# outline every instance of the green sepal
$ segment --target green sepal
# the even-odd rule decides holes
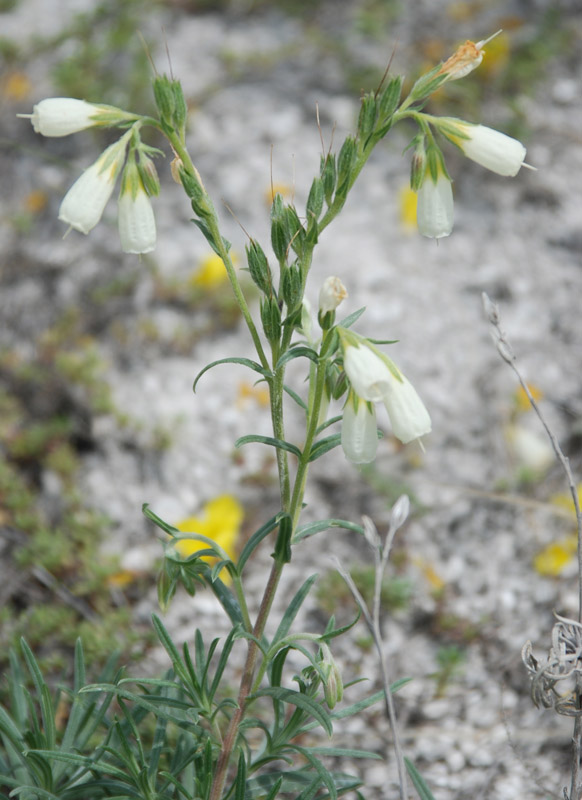
[[[329,153],[324,159],[322,157],[320,171],[323,187],[325,200],[328,206],[331,205],[332,200],[335,189],[337,179],[336,162],[335,156]]]
[[[174,105],[173,122],[180,134],[181,138],[183,138],[185,130],[187,115],[187,106],[180,81],[174,79],[171,83],[171,88],[174,100]]]
[[[271,209],[271,242],[273,250],[279,262],[285,261],[289,244],[290,238],[287,222],[287,217],[282,197],[278,192],[274,197]]]
[[[338,156],[337,178],[336,199],[339,197],[344,199],[347,192],[348,184],[356,159],[356,142],[354,137],[348,136],[344,142]]]
[[[319,177],[315,177],[312,183],[306,204],[306,208],[308,223],[308,229],[311,218],[317,220],[322,212],[324,197],[324,188],[322,179]]]
[[[293,311],[300,305],[302,298],[302,292],[303,288],[300,270],[296,264],[292,264],[282,270],[280,292],[282,297],[286,304],[289,311]]]
[[[448,79],[448,75],[444,73],[437,74],[441,71],[441,65],[438,65],[418,79],[413,86],[408,98],[412,103],[423,99],[428,96],[437,89]]]
[[[273,294],[272,279],[272,273],[266,255],[256,240],[250,239],[250,245],[246,247],[247,260],[249,271],[251,278],[260,291],[269,296]]]
[[[384,123],[391,118],[399,105],[402,86],[402,77],[398,76],[391,79],[383,91],[378,101],[378,117],[381,123]]]
[[[368,93],[362,97],[357,129],[359,137],[365,142],[373,131],[376,120],[377,112],[377,105],[374,93]]]
[[[278,302],[275,298],[262,298],[260,305],[260,313],[263,330],[268,341],[272,344],[279,342],[281,334],[281,313]]]
[[[298,255],[302,254],[304,245],[305,237],[305,231],[296,211],[293,206],[288,206],[285,211],[286,227],[289,238],[289,244]]]
[[[293,529],[292,517],[288,514],[282,514],[279,520],[278,532],[274,551],[272,555],[276,563],[281,565],[290,562],[292,554],[291,545],[291,541]]]
[[[176,109],[176,98],[172,83],[166,75],[161,76],[157,75],[153,81],[153,89],[155,101],[162,121],[171,126],[173,122],[174,113]]]

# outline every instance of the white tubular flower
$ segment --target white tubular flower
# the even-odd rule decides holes
[[[431,238],[440,238],[449,236],[453,228],[454,216],[454,205],[451,181],[445,173],[439,167],[436,179],[434,181],[429,168],[426,171],[424,180],[418,192],[417,215],[417,223],[419,231],[423,236]]]
[[[154,250],[156,242],[156,228],[154,214],[149,197],[145,189],[135,163],[130,155],[130,160],[124,172],[118,204],[118,222],[121,245],[124,252],[132,254],[144,254]]]
[[[342,336],[342,345],[344,357],[344,368],[353,389],[359,398],[373,402],[381,402],[393,383],[396,379],[387,364],[368,344],[365,340],[350,333],[350,337],[345,343]]]
[[[346,403],[344,407],[341,432],[341,443],[346,458],[353,463],[358,464],[370,463],[375,459],[377,450],[378,440],[375,409],[373,405],[367,402],[360,400],[354,392],[350,392]]]
[[[368,341],[345,329],[339,329],[340,338],[344,357],[344,368],[353,390],[360,399],[372,402],[383,402],[388,412],[394,435],[404,444],[431,432],[431,422],[429,414],[413,386],[408,381],[391,360],[381,353]]]
[[[400,373],[401,381],[394,381],[389,392],[385,394],[383,400],[389,415],[394,435],[404,444],[419,438],[431,431],[432,427],[430,417],[427,410],[411,383]]]
[[[330,276],[324,282],[319,293],[319,310],[320,314],[324,315],[329,312],[335,311],[340,304],[348,295],[346,288],[338,277]]]
[[[59,211],[58,218],[80,232],[87,234],[96,226],[113,191],[117,177],[125,159],[125,153],[129,134],[125,134],[122,138],[104,151],[94,164],[87,168],[69,190],[63,199]]]
[[[459,120],[446,120],[453,123],[455,128],[460,131],[461,136],[457,136],[449,125],[443,132],[450,140],[460,148],[467,157],[486,168],[502,176],[514,177],[519,171],[524,162],[526,152],[526,148],[521,142],[498,131],[482,125],[477,125]]]
[[[114,120],[120,121],[127,116],[121,110],[108,106],[92,104],[80,99],[58,97],[45,99],[33,106],[33,115],[18,115],[18,116],[30,119],[35,132],[47,137],[63,137],[97,125],[114,124]]]

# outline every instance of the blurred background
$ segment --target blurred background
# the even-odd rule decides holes
[[[120,254],[114,201],[90,236],[65,232],[57,217],[60,200],[77,176],[116,136],[94,131],[44,141],[20,115],[48,95],[77,97],[153,114],[152,72],[171,73],[182,81],[189,107],[189,150],[217,206],[242,271],[247,234],[268,243],[272,189],[302,208],[323,147],[338,147],[356,122],[360,94],[377,88],[386,69],[406,75],[406,87],[468,39],[478,42],[502,28],[471,77],[447,85],[431,98],[428,111],[483,123],[522,140],[538,173],[521,171],[516,179],[499,178],[444,147],[456,198],[456,231],[438,244],[418,237],[406,146],[416,131],[403,125],[378,147],[346,206],[339,229],[326,231],[315,259],[309,297],[314,305],[323,278],[336,273],[348,287],[347,313],[368,305],[359,330],[370,336],[400,340],[391,351],[430,408],[435,428],[425,451],[398,447],[387,426],[377,465],[357,471],[336,451],[316,467],[306,515],[355,519],[367,512],[382,528],[393,500],[406,490],[415,512],[385,590],[396,675],[414,675],[404,716],[439,798],[462,798],[487,776],[489,797],[543,797],[567,763],[569,732],[558,722],[534,780],[526,758],[537,758],[549,735],[531,731],[537,724],[518,654],[525,638],[545,644],[553,611],[576,614],[573,522],[563,479],[513,378],[496,356],[479,304],[482,290],[501,303],[507,328],[526,374],[575,466],[581,467],[582,403],[580,302],[582,254],[582,13],[576,0],[469,1],[425,0],[0,0],[0,673],[10,648],[24,634],[50,675],[67,674],[73,642],[80,634],[96,674],[116,647],[123,663],[159,663],[149,624],[161,545],[140,514],[143,501],[171,523],[188,522],[236,547],[278,508],[273,456],[254,446],[233,452],[234,439],[248,432],[268,434],[268,398],[243,369],[220,367],[206,375],[194,397],[191,382],[206,362],[229,355],[253,356],[221,265],[189,221],[189,206],[169,174],[170,152],[154,135],[148,141],[167,153],[158,163],[163,192],[155,204],[159,247],[143,258]],[[351,600],[329,565],[321,563],[320,592],[309,613],[314,627],[331,613],[352,615]],[[355,568],[363,591],[372,581],[365,548],[336,534],[321,543]],[[360,628],[356,651],[343,654],[346,671],[375,671],[370,644]],[[179,635],[192,636],[192,601],[181,598],[169,623]],[[504,683],[504,708],[514,709],[518,758],[507,742],[499,697]],[[210,629],[221,623],[211,598],[199,595],[194,606]],[[456,719],[457,734],[431,738],[432,724]],[[296,578],[312,567],[313,553],[298,557]],[[248,586],[261,590],[260,563]]]

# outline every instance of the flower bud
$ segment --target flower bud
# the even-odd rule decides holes
[[[283,270],[281,278],[281,295],[287,306],[289,312],[293,311],[300,303],[302,294],[302,285],[301,274],[299,268],[296,264],[291,264]]]
[[[246,247],[247,260],[250,274],[253,281],[258,288],[265,294],[270,296],[272,293],[272,276],[266,255],[256,240],[250,239],[250,246]]]
[[[338,277],[330,276],[324,282],[319,293],[319,311],[320,315],[324,315],[335,310],[348,295],[346,288]]]
[[[327,705],[331,710],[343,697],[343,682],[341,673],[331,653],[329,646],[325,642],[321,646],[322,657],[319,663],[320,668],[323,674],[324,694]]]

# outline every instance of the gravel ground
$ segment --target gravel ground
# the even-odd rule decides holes
[[[572,721],[533,708],[519,651],[528,638],[540,654],[548,649],[554,610],[565,616],[577,616],[576,568],[570,564],[559,580],[538,575],[531,562],[540,549],[568,531],[543,501],[566,487],[558,467],[551,467],[544,482],[524,488],[514,482],[518,464],[505,437],[516,379],[495,352],[480,302],[483,290],[500,303],[503,323],[527,379],[544,391],[542,407],[577,468],[582,417],[581,326],[582,16],[574,5],[562,7],[575,44],[569,57],[554,58],[534,92],[517,98],[532,171],[523,170],[512,180],[492,175],[448,150],[447,164],[455,182],[456,220],[454,235],[436,244],[403,230],[399,221],[398,190],[407,181],[406,132],[398,131],[375,154],[347,203],[339,224],[323,234],[308,293],[313,305],[324,277],[337,274],[349,290],[345,313],[367,305],[358,330],[369,336],[399,340],[390,353],[419,390],[434,420],[424,451],[398,447],[389,434],[381,443],[374,473],[361,474],[336,452],[315,464],[305,520],[333,516],[356,520],[367,513],[384,531],[391,497],[404,490],[414,495],[421,509],[398,536],[399,572],[413,581],[414,593],[408,608],[385,617],[384,632],[392,677],[413,677],[398,698],[405,747],[440,800],[560,797],[567,778]],[[167,342],[208,325],[207,315],[193,320],[182,308],[155,301],[154,264],[167,280],[185,278],[208,248],[189,223],[188,204],[166,174],[161,198],[155,205],[160,240],[153,258],[140,263],[118,252],[113,213],[87,239],[74,232],[63,241],[55,213],[64,190],[98,150],[90,136],[45,143],[12,117],[13,107],[5,109],[2,137],[22,143],[2,155],[0,214],[2,344],[28,351],[35,335],[71,303],[87,308],[87,290],[105,279],[144,272],[124,314],[130,344],[124,347],[106,330],[99,341],[118,408],[140,423],[144,443],[161,426],[174,431],[170,447],[161,455],[147,457],[145,447],[128,448],[125,433],[106,415],[91,421],[98,447],[83,457],[81,488],[93,506],[106,509],[113,523],[108,549],[122,553],[126,563],[152,567],[160,547],[140,515],[143,501],[169,521],[191,514],[207,499],[226,491],[242,498],[249,532],[277,508],[273,482],[257,486],[248,475],[275,471],[255,445],[233,459],[233,440],[248,432],[269,434],[268,415],[251,402],[243,406],[233,402],[246,375],[242,368],[218,368],[205,375],[194,397],[191,380],[208,361],[230,355],[253,357],[251,344],[242,327],[213,333],[179,354]],[[178,7],[150,13],[143,30],[157,36],[163,24],[175,75],[181,78],[191,106],[189,145],[206,185],[217,200],[223,198],[237,218],[223,210],[224,231],[238,253],[244,252],[245,230],[260,241],[268,240],[268,215],[263,198],[271,179],[292,185],[300,208],[318,164],[321,142],[314,115],[317,102],[324,138],[341,142],[357,116],[357,99],[348,94],[338,57],[318,44],[311,24],[274,12],[194,15]],[[396,72],[415,64],[420,38],[478,39],[499,27],[500,4],[491,2],[471,22],[451,24],[446,2],[404,4],[385,39],[371,41],[354,33],[350,4],[329,1],[318,12],[319,29],[340,40],[357,63],[383,64],[397,41]],[[308,571],[332,571],[331,554],[348,566],[368,559],[365,546],[346,533],[329,532],[297,549],[277,601],[282,609]],[[0,15],[1,34],[24,43],[50,23],[55,32],[67,22],[65,13],[92,5],[22,0],[14,10]],[[191,636],[195,626],[214,633],[223,624],[213,599],[203,594],[177,600],[166,619],[178,639]],[[347,723],[337,741],[384,752],[390,743],[385,721],[379,712]],[[346,637],[334,652],[347,680],[362,675],[372,679],[361,693],[377,688],[375,656]],[[10,212],[34,186],[50,194],[50,209],[26,237],[10,225]],[[392,756],[387,762],[360,766],[372,798],[395,797]],[[462,648],[467,658],[440,695],[435,691],[439,649],[454,644]],[[44,56],[30,59],[35,101],[53,93]],[[509,111],[493,97],[482,107],[479,122],[503,128]],[[265,549],[249,572],[249,591],[258,598],[270,558]],[[156,343],[136,348],[140,321],[152,319],[161,335]],[[546,6],[526,3],[525,23],[514,36],[526,36]],[[299,623],[318,631],[324,618],[313,600]],[[147,619],[156,602],[153,592],[136,606],[136,619]],[[524,14],[517,1],[503,15]],[[299,434],[298,421],[291,418],[289,438]],[[435,599],[433,575],[444,583]],[[338,616],[347,619],[354,609],[339,607]],[[537,422],[526,415],[524,424],[537,431]],[[166,666],[161,653],[153,652],[152,661]]]

